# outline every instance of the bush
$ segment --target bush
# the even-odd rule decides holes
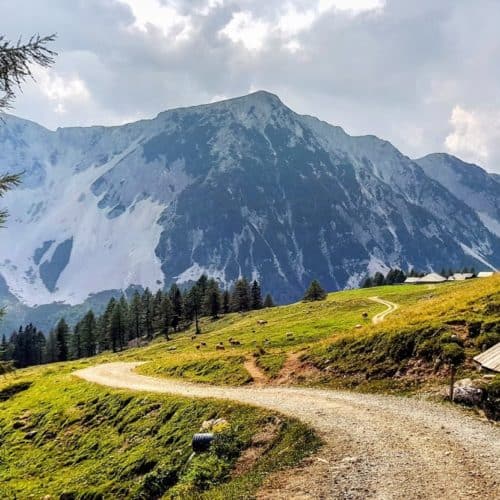
[[[487,332],[489,333],[484,333],[478,336],[475,341],[476,347],[482,350],[485,350],[497,344],[500,340],[500,333],[494,332]]]
[[[480,321],[476,321],[478,322],[473,322],[468,324],[468,333],[471,338],[477,337],[480,334],[481,330],[482,322]]]
[[[465,359],[465,352],[463,348],[457,344],[453,343],[447,343],[442,345],[441,349],[443,356],[445,362],[454,366],[461,364]]]

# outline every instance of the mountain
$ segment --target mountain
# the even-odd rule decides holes
[[[415,161],[421,166],[427,175],[435,180],[474,210],[488,229],[500,237],[500,184],[498,175],[486,173],[480,166],[467,163],[451,155],[442,153],[438,154],[431,154]]]
[[[205,272],[227,286],[240,275],[261,279],[263,287],[281,301],[299,298],[310,279],[317,277],[328,290],[357,286],[367,273],[393,266],[435,269],[475,264],[479,267],[500,267],[500,238],[494,227],[498,222],[498,182],[478,167],[469,166],[452,157],[430,156],[413,162],[389,143],[374,136],[352,137],[339,128],[309,116],[296,114],[273,95],[263,91],[218,103],[161,112],[156,118],[114,127],[60,128],[53,132],[29,121],[6,115],[0,129],[0,172],[24,171],[23,184],[3,198],[12,216],[0,234],[0,271],[9,294],[29,307],[56,302],[71,305],[81,304],[92,294],[125,289],[132,285],[154,288],[189,282]],[[481,204],[481,192],[488,192],[488,200]],[[467,189],[473,190],[475,202],[470,201]],[[472,188],[464,172],[474,177]]]

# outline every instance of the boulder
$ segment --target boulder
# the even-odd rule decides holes
[[[460,403],[471,406],[479,405],[483,399],[483,389],[477,387],[471,379],[464,379],[457,382],[454,389],[453,398],[454,402]]]

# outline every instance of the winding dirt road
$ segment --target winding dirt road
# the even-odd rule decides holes
[[[373,324],[377,324],[383,321],[387,315],[395,311],[399,306],[398,304],[382,299],[376,296],[368,298],[372,301],[379,303],[386,306],[387,308],[386,310],[379,313],[373,316],[372,320]]]
[[[134,369],[139,363],[121,363],[100,364],[74,373],[82,379],[107,386],[132,390],[175,394],[190,397],[211,397],[231,400],[268,408],[299,419],[311,425],[321,435],[325,444],[317,455],[308,459],[300,467],[271,476],[259,494],[260,499],[483,499],[500,499],[500,428],[491,424],[466,415],[459,410],[414,399],[295,387],[223,387],[193,384],[171,379],[158,379],[137,374]]]

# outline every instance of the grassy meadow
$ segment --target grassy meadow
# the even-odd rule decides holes
[[[324,301],[295,304],[200,321],[202,333],[196,336],[192,330],[174,334],[169,342],[159,337],[147,346],[116,353],[104,353],[94,358],[21,370],[0,378],[0,498],[50,498],[83,499],[118,498],[250,498],[269,472],[297,462],[320,446],[319,440],[305,425],[269,411],[223,401],[196,399],[114,390],[87,383],[72,375],[73,370],[102,362],[120,360],[145,361],[137,370],[144,374],[180,378],[203,383],[243,385],[253,381],[244,364],[251,361],[268,380],[375,391],[415,392],[431,384],[443,385],[449,375],[444,361],[447,352],[459,346],[465,353],[465,361],[460,364],[458,376],[477,376],[470,359],[483,348],[500,340],[500,277],[437,285],[398,285],[331,293]],[[228,421],[221,443],[206,453],[189,459],[191,438],[205,420],[222,417]],[[399,308],[378,324],[372,324],[372,317],[387,307],[370,300],[373,295],[398,304]],[[267,430],[265,442],[254,443],[261,430]],[[495,382],[500,397],[500,382]]]
[[[301,423],[264,410],[229,402],[204,399],[192,400],[186,398],[108,389],[85,382],[71,375],[72,370],[89,365],[83,361],[28,369],[0,379],[0,499],[42,498],[89,499],[213,498],[249,498],[267,474],[282,467],[295,464],[319,445],[318,439]],[[205,420],[223,417],[228,423],[221,432],[222,440],[216,447],[191,459],[191,438]],[[265,430],[266,440],[254,441]],[[253,456],[253,460],[245,460],[245,456]]]

